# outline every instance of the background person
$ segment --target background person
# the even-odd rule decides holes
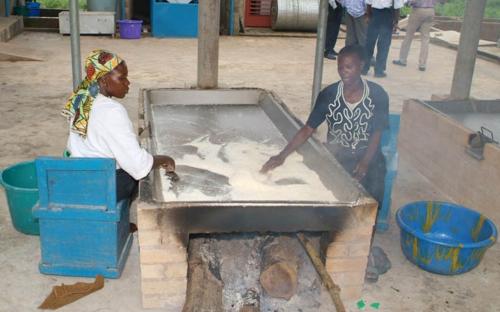
[[[334,48],[336,44],[339,32],[343,14],[343,9],[339,2],[335,0],[329,0],[328,13],[327,26],[325,42],[325,46],[324,57],[332,60],[336,60],[337,53]]]
[[[370,61],[374,54],[375,45],[377,45],[377,50],[374,68],[374,76],[380,78],[388,76],[385,72],[388,54],[392,39],[392,32],[399,19],[399,12],[404,3],[404,0],[366,0],[368,25],[366,43],[366,60],[362,72],[363,76],[367,74],[370,68]]]
[[[407,59],[413,38],[416,31],[420,28],[421,39],[421,43],[418,67],[420,71],[426,71],[426,64],[428,56],[428,52],[430,39],[430,32],[435,14],[435,6],[439,0],[409,0],[408,4],[412,7],[411,13],[409,17],[408,24],[405,37],[402,43],[398,60],[394,60],[393,64],[401,66],[407,66]]]

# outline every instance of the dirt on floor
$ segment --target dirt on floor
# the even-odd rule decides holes
[[[60,155],[66,145],[67,131],[66,121],[59,113],[72,89],[70,49],[69,37],[51,33],[25,32],[8,43],[20,51],[24,48],[38,51],[44,61],[20,62],[0,62],[0,168],[41,155]],[[399,247],[399,230],[392,219],[389,232],[375,234],[374,242],[385,249],[394,267],[375,284],[366,284],[362,299],[368,304],[364,311],[377,311],[369,304],[380,303],[380,311],[500,311],[498,292],[500,288],[500,248],[498,243],[488,250],[482,262],[474,271],[458,276],[441,276],[425,272],[407,261]],[[219,81],[221,87],[258,87],[274,91],[301,120],[305,120],[310,110],[315,42],[313,38],[222,37],[220,43]],[[137,121],[139,88],[182,87],[188,88],[196,85],[197,49],[196,40],[143,38],[139,40],[120,40],[107,37],[86,36],[81,38],[82,58],[94,48],[104,48],[117,52],[128,63],[131,86],[130,93],[122,102],[126,107],[132,120]],[[0,311],[35,311],[53,286],[63,283],[69,284],[90,279],[40,275],[37,267],[40,257],[38,237],[24,235],[15,231],[11,224],[4,192],[0,192],[0,273],[2,277],[0,297]],[[391,47],[386,79],[375,79],[371,71],[367,78],[379,83],[387,90],[391,100],[390,111],[399,112],[405,98],[430,99],[432,94],[446,94],[450,91],[456,52],[442,47],[431,46],[427,72],[418,72],[417,61],[419,41],[414,42],[406,68],[392,66],[389,62],[397,57],[401,41],[394,40]],[[141,311],[138,248],[135,240],[122,277],[117,280],[106,280],[104,289],[59,310],[64,311]],[[421,199],[447,199],[444,195],[437,193],[427,181],[404,162],[399,163],[398,175],[393,192],[392,210],[410,201]],[[500,99],[500,65],[477,59],[471,96],[481,99]],[[325,60],[323,80],[325,84],[337,81],[336,61]],[[320,311],[318,307],[290,309],[272,305],[278,311]],[[319,295],[321,307],[330,305],[328,296]],[[347,305],[350,311],[359,311],[355,301]],[[245,237],[241,244],[250,244]]]

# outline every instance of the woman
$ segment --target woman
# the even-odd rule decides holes
[[[83,157],[112,158],[116,160],[117,169],[116,176],[117,201],[126,198],[132,198],[137,188],[137,181],[143,178],[154,168],[161,167],[170,172],[175,170],[175,162],[171,157],[163,155],[152,156],[145,149],[141,148],[125,108],[112,97],[120,99],[125,97],[129,90],[128,70],[125,62],[115,54],[104,50],[96,50],[91,52],[85,61],[86,77],[69,99],[62,113],[69,118],[70,130],[67,146],[67,150],[72,157]]]
[[[346,170],[363,185],[368,192],[380,203],[383,199],[385,174],[386,170],[384,157],[381,151],[380,143],[382,131],[388,127],[388,111],[389,99],[387,94],[382,87],[375,83],[361,79],[361,73],[364,63],[364,52],[363,47],[356,45],[345,47],[340,51],[338,61],[338,72],[342,80],[325,88],[318,96],[315,106],[306,123],[283,150],[277,155],[270,158],[264,165],[260,171],[264,173],[284,163],[285,159],[298,148],[313,134],[314,130],[326,120],[328,124],[327,147]]]

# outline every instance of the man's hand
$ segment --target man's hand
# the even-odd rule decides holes
[[[363,16],[363,17],[365,21],[366,24],[369,24],[371,17],[371,15],[367,13]]]
[[[271,157],[263,166],[260,171],[260,173],[264,173],[264,174],[273,169],[283,164],[285,159],[285,158],[278,154],[278,155]]]
[[[359,181],[360,181],[365,178],[366,175],[368,170],[369,164],[363,160],[359,162],[353,172],[354,178]]]

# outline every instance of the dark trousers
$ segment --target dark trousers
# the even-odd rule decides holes
[[[136,180],[126,172],[119,168],[116,172],[116,194],[117,202],[127,198],[131,200],[136,196],[138,187],[138,181]]]
[[[329,52],[334,50],[339,32],[343,13],[343,8],[338,4],[336,9],[332,9],[331,5],[328,5],[328,13],[327,28],[325,42],[325,52]]]
[[[374,54],[375,44],[377,44],[377,51],[375,67],[375,73],[383,73],[386,69],[387,59],[392,38],[393,20],[393,8],[379,9],[372,8],[372,16],[368,25],[365,49],[366,47],[366,55],[365,64],[363,70],[366,73],[370,67],[370,62]]]
[[[373,157],[365,177],[359,181],[366,191],[379,203],[379,208],[382,203],[384,195],[386,170],[386,162],[385,158],[381,152],[377,152]],[[337,160],[348,173],[352,175],[356,167],[363,155],[359,154],[360,155],[339,153],[330,149],[327,144],[327,148],[330,150]]]

